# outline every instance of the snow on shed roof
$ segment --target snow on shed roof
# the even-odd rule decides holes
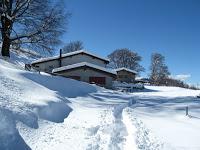
[[[86,66],[92,68],[103,71],[104,72],[105,72],[116,75],[117,74],[116,71],[106,68],[95,65],[87,62],[80,62],[82,63],[78,63],[71,65],[65,66],[53,69],[52,72],[53,73],[55,73],[63,71],[72,69]]]
[[[86,51],[87,50],[80,50],[78,51],[72,52],[64,54],[62,54],[62,58],[69,57],[74,55],[81,54],[81,53],[84,54],[91,56],[104,61],[108,63],[109,63],[109,59],[108,59],[101,57],[100,57],[96,55]],[[60,56],[52,56],[54,57],[49,57],[40,59],[32,62],[32,64],[35,64],[45,62],[59,59]]]
[[[116,72],[124,70],[132,73],[137,74],[137,72],[133,70],[123,67],[121,68],[115,69]]]

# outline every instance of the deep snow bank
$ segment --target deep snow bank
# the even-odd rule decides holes
[[[96,87],[91,85],[73,80],[60,77],[56,77],[44,74],[33,73],[18,69],[20,68],[15,65],[3,60],[0,57],[0,150],[3,149],[9,150],[12,149],[30,149],[24,141],[20,135],[16,127],[16,122],[19,121],[32,128],[38,128],[38,117],[44,119],[55,122],[63,122],[72,110],[67,104],[68,102],[67,97],[83,96],[96,91]]]

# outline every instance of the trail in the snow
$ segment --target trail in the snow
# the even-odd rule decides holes
[[[145,126],[144,123],[134,116],[134,114],[133,109],[129,108],[129,106],[131,106],[135,104],[137,102],[133,99],[129,99],[131,100],[127,103],[122,104],[118,104],[113,107],[112,108],[112,124],[107,123],[107,127],[109,127],[109,132],[107,132],[109,135],[108,149],[111,150],[137,150],[135,149],[144,150],[161,150],[163,147],[163,143],[159,141],[156,138]],[[111,116],[111,112],[110,111],[109,116]],[[101,128],[105,128],[105,123],[103,127]]]
[[[91,143],[88,144],[87,149],[88,150],[103,150],[108,149],[108,146],[110,138],[111,125],[113,121],[112,111],[111,107],[109,110],[109,108],[107,109],[102,112],[101,113],[101,120],[99,125],[95,128],[93,127],[88,130],[90,134],[92,139]],[[93,130],[93,132],[90,131]],[[95,129],[97,130],[94,130]]]
[[[135,127],[135,131],[136,141],[135,141],[139,150],[162,150],[164,145],[163,143],[158,140],[144,124],[144,123],[134,116],[134,110],[128,107],[124,109],[122,113],[125,119],[126,124],[128,124],[133,127]]]
[[[73,110],[63,123],[59,123],[59,124],[47,121],[40,120],[39,125],[39,129],[35,130],[19,125],[20,131],[28,145],[34,150],[64,150],[68,149],[75,150],[138,150],[136,149],[145,150],[159,150],[160,146],[151,136],[148,131],[139,120],[133,117],[133,112],[129,110],[129,106],[135,104],[135,101],[133,100],[121,102],[117,102],[110,104],[104,101],[100,103],[100,102],[90,97],[79,97],[70,99],[71,102],[70,106]]]
[[[123,146],[126,140],[125,138],[127,135],[127,133],[126,128],[121,119],[121,115],[119,112],[119,116],[114,116],[115,111],[115,107],[110,107],[110,109],[104,110],[104,111],[101,116],[102,118],[102,120],[99,126],[97,126],[95,134],[93,137],[93,139],[92,143],[89,144],[87,150],[122,150],[123,148]]]
[[[130,130],[126,128],[129,127],[132,129],[135,129],[133,125],[131,124],[133,126],[127,126],[123,120],[122,113],[125,108],[132,104],[132,100],[128,103],[122,103],[115,105],[114,105],[109,109],[105,110],[103,114],[102,115],[102,120],[100,125],[93,129],[94,131],[95,129],[95,134],[93,137],[93,141],[92,143],[88,145],[88,149],[86,150],[124,150],[122,149],[129,150],[135,150],[137,149],[137,145],[136,145],[134,136],[130,131]]]

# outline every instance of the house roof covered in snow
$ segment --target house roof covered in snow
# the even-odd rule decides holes
[[[137,74],[137,72],[133,70],[123,67],[121,68],[115,69],[116,73],[117,72],[125,70],[125,71],[130,72],[134,74]]]
[[[94,54],[91,53],[85,50],[81,50],[77,51],[64,54],[62,54],[62,58],[64,58],[80,54],[84,54],[90,56],[101,60],[107,63],[107,64],[109,63],[109,59],[103,58]],[[31,64],[35,64],[51,61],[56,60],[60,58],[60,56],[52,56],[54,57],[41,58],[43,59],[36,60],[31,63]]]
[[[78,63],[71,65],[65,66],[53,69],[52,72],[52,73],[56,73],[65,71],[69,70],[83,67],[87,67],[98,70],[102,71],[106,73],[113,74],[111,75],[115,75],[117,74],[116,71],[106,68],[95,65],[87,62],[80,62],[82,63]]]

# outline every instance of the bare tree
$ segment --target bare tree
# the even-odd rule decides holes
[[[138,73],[145,70],[144,69],[140,64],[139,64],[142,59],[142,57],[137,54],[137,53],[130,50],[126,48],[121,48],[123,49],[118,49],[114,51],[109,55],[108,56],[108,57],[110,60],[111,67],[115,68],[119,68],[123,67],[137,71]]]
[[[73,41],[67,44],[63,47],[63,53],[67,53],[76,51],[80,50],[84,48],[83,43],[84,42],[77,40],[79,41]]]
[[[2,56],[10,56],[10,46],[13,45],[21,46],[23,45],[30,46],[34,46],[35,49],[39,49],[46,50],[49,52],[55,48],[53,47],[60,43],[59,37],[64,31],[67,22],[64,22],[69,19],[67,18],[71,15],[64,10],[63,1],[59,0],[57,2],[50,0],[0,0],[0,15],[1,23],[0,27],[1,29],[2,51],[1,49]]]
[[[168,84],[166,82],[170,74],[170,73],[166,64],[165,63],[165,57],[162,55],[158,53],[153,53],[151,57],[151,62],[150,71],[151,71],[150,75],[150,79],[153,84],[158,85],[164,85]]]

